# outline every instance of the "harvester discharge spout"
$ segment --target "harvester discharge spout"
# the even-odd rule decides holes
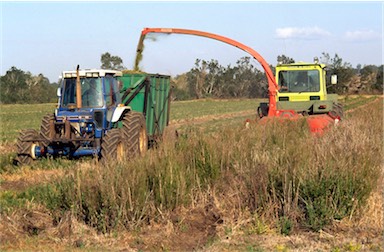
[[[253,49],[239,42],[229,38],[219,35],[202,31],[185,29],[175,28],[143,28],[137,49],[138,54],[137,58],[140,57],[143,49],[143,42],[146,35],[150,33],[179,34],[192,35],[204,37],[220,41],[238,48],[248,53],[255,59],[260,63],[264,70],[267,78],[268,83],[269,99],[269,109],[268,116],[276,116],[276,95],[279,88],[274,77],[273,73],[265,59],[257,52]]]

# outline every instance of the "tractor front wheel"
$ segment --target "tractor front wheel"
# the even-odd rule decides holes
[[[104,137],[101,144],[101,158],[105,164],[112,161],[116,161],[120,162],[125,160],[126,156],[126,150],[127,148],[122,140],[123,140],[121,132],[121,130],[116,128],[117,129],[111,129]]]
[[[146,152],[148,148],[148,138],[146,130],[145,118],[141,113],[135,112],[130,112],[125,114],[122,120],[122,128],[116,128],[109,130],[103,138],[101,145],[101,159],[104,164],[115,161],[121,162],[135,157],[139,155],[143,156]]]
[[[38,139],[38,133],[36,130],[32,129],[28,129],[20,132],[17,143],[17,157],[15,160],[18,165],[30,165],[35,158],[34,153],[34,149],[33,151],[34,146],[38,146],[38,142],[33,139]]]

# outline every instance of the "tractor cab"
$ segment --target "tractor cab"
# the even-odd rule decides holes
[[[94,69],[90,70],[63,71],[61,85],[58,91],[59,103],[56,112],[56,118],[57,122],[62,122],[69,121],[76,130],[79,136],[85,134],[93,135],[97,138],[102,137],[106,130],[112,127],[111,119],[117,107],[121,105],[121,100],[118,83],[116,77],[123,75],[120,71],[99,69]]]
[[[102,108],[113,106],[119,104],[121,101],[119,93],[119,88],[115,77],[123,75],[120,71],[108,70],[83,70],[78,72],[79,77],[77,75],[77,71],[64,71],[62,77],[61,88],[58,93],[60,98],[60,107],[71,110],[75,108],[79,109]],[[81,95],[80,99],[77,98],[77,91],[81,91]],[[79,80],[79,87],[77,85]]]
[[[328,113],[332,108],[332,104],[338,96],[327,94],[327,90],[326,81],[327,77],[326,72],[326,65],[322,64],[319,64],[316,58],[314,63],[309,63],[301,62],[289,64],[283,64],[279,63],[276,67],[276,81],[279,87],[279,91],[276,96],[277,109],[286,110],[294,110],[299,113],[318,114]],[[332,84],[336,84],[337,80],[336,76],[332,76]]]

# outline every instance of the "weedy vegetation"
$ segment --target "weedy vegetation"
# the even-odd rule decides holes
[[[304,120],[281,123],[276,121],[266,125],[254,124],[245,129],[242,124],[231,124],[226,121],[217,130],[209,131],[210,121],[196,127],[185,127],[176,141],[166,139],[155,149],[150,150],[147,154],[128,163],[111,163],[103,166],[94,159],[86,161],[91,164],[85,169],[66,168],[65,176],[50,183],[38,184],[23,191],[6,191],[1,193],[2,215],[15,209],[22,208],[26,201],[33,201],[46,207],[57,224],[69,213],[78,221],[84,223],[102,233],[111,233],[121,230],[134,231],[154,223],[168,223],[173,214],[181,209],[192,209],[199,205],[214,210],[216,223],[224,226],[224,235],[231,235],[239,225],[250,234],[262,235],[273,230],[284,235],[291,235],[299,230],[322,231],[337,221],[362,215],[371,194],[380,190],[382,183],[383,145],[383,106],[381,98],[370,105],[347,115],[344,121],[320,137],[311,135]],[[179,220],[172,222],[180,228],[181,232],[191,227]],[[248,212],[251,219],[241,224],[244,214]],[[351,99],[352,104],[359,101]],[[251,246],[246,250],[253,251]]]

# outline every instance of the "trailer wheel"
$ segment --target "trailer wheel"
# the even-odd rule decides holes
[[[50,123],[55,120],[55,118],[54,114],[46,114],[43,118],[41,124],[40,133],[40,137],[43,139],[42,144],[45,148],[46,147],[49,145],[50,141],[51,132]]]
[[[33,129],[29,129],[25,130],[22,130],[18,138],[17,145],[17,156],[15,160],[16,164],[19,165],[30,165],[34,159],[32,149],[35,146],[39,144],[37,141],[32,141],[30,140],[35,139],[39,136],[38,135],[37,131]]]
[[[104,162],[117,161],[121,162],[122,160],[123,162],[126,157],[126,147],[123,141],[122,135],[120,129],[111,129],[104,137],[101,144],[101,158]]]
[[[144,156],[144,155],[148,149],[148,139],[146,127],[146,122],[143,114],[136,112],[132,111],[126,114],[125,114],[122,120],[123,127],[122,128],[122,132],[124,141],[127,147],[129,157],[134,157],[138,155]]]

